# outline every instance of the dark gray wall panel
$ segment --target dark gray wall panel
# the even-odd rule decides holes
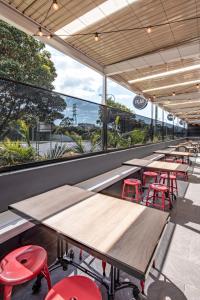
[[[125,150],[78,159],[68,161],[29,169],[6,173],[0,175],[0,212],[7,210],[9,204],[19,201],[65,184],[73,185],[92,177],[108,171],[120,166],[123,162],[132,158],[141,158],[151,154],[155,150],[166,148],[169,144],[171,145],[179,143],[181,140],[166,142],[151,145],[143,146]],[[57,201],[54,199],[50,199],[50,201]]]

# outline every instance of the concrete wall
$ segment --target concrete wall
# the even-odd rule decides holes
[[[141,158],[151,154],[156,150],[165,148],[169,145],[174,145],[180,142],[182,140],[178,140],[174,141],[166,142],[150,145],[109,153],[83,158],[33,168],[0,174],[0,212],[4,211],[8,209],[8,205],[27,198],[41,193],[65,184],[73,185],[92,177],[96,176],[102,173],[113,169],[120,166],[123,162],[132,158]],[[48,199],[51,201],[56,201],[56,199]]]

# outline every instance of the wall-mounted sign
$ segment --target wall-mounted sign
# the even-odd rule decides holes
[[[174,119],[174,118],[173,114],[169,114],[168,113],[167,118],[169,121],[173,121]]]
[[[179,123],[180,125],[184,125],[184,124],[183,120],[180,120]]]
[[[133,100],[133,106],[137,109],[141,110],[145,108],[147,106],[148,102],[146,99],[138,95],[136,95]]]

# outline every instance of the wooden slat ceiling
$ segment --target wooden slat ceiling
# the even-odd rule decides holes
[[[198,53],[192,57],[183,57],[178,46],[186,40],[189,44],[189,40],[194,39],[193,43],[199,43],[198,37],[200,36],[200,19],[195,19],[184,22],[169,24],[162,26],[152,28],[151,34],[147,33],[146,29],[112,33],[100,35],[100,40],[95,43],[93,35],[67,37],[65,41],[104,67],[151,53],[156,53],[159,55],[160,65],[142,68],[138,66],[137,70],[124,72],[109,76],[120,83],[126,84],[130,80],[145,76],[179,68],[190,66],[194,64],[200,64],[200,57]],[[192,18],[196,16],[200,16],[200,1],[196,0],[137,0],[119,11],[84,29],[81,33],[100,32],[139,27],[171,22],[180,19]],[[59,9],[56,11],[51,10],[45,21],[44,20],[50,4],[50,0],[3,0],[7,3],[52,32],[55,32],[65,26],[104,2],[106,0],[58,0],[59,5]],[[200,79],[200,69],[170,76],[138,82],[131,85],[133,91],[141,91],[152,88],[194,80]],[[164,105],[165,109],[178,115],[179,107],[167,105],[176,101],[176,96],[172,98],[172,92],[179,94],[187,94],[194,95],[198,92],[195,85],[179,87],[166,89],[153,92],[149,92],[145,94],[148,97],[157,96],[153,101],[159,103],[159,105]],[[167,48],[176,48],[179,57],[174,61],[168,63],[162,56],[160,51]],[[191,106],[190,102],[193,98],[188,99],[188,104],[182,105],[186,110]],[[162,98],[170,98],[162,104]],[[200,102],[195,104],[200,109]],[[183,119],[186,117],[182,114]]]

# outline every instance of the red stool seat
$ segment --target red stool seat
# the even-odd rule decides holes
[[[144,172],[143,173],[143,183],[144,187],[146,184],[146,180],[148,177],[150,181],[152,178],[154,183],[157,181],[158,173],[151,171],[146,171]]]
[[[146,200],[146,206],[153,205],[153,207],[161,208],[161,209],[165,210],[165,204],[166,200],[168,201],[170,209],[172,205],[171,200],[169,195],[169,198],[166,198],[166,194],[169,190],[168,187],[163,184],[157,183],[152,183],[154,184],[150,184],[148,190]],[[162,203],[156,203],[156,200],[159,200],[160,198],[161,202]],[[150,201],[152,198],[153,202],[151,204]],[[161,196],[158,195],[161,194]],[[152,196],[151,194],[152,191]]]
[[[156,183],[154,183],[150,185],[150,188],[155,190],[156,191],[167,192],[168,190],[167,186],[166,186],[162,184]]]
[[[127,200],[139,202],[141,200],[142,190],[142,185],[140,180],[133,178],[128,178],[130,179],[125,179],[123,184],[122,195],[121,194],[122,199],[126,199]],[[135,193],[135,197],[134,195]]]
[[[11,252],[2,259],[0,263],[0,283],[4,285],[4,300],[11,299],[12,286],[18,285],[30,280],[34,278],[40,274],[44,275],[47,281],[49,289],[51,288],[51,283],[47,263],[47,253],[45,249],[39,246],[33,245],[27,245],[29,246],[24,246],[17,249]]]
[[[90,279],[86,277],[77,275],[79,276],[74,276],[62,279],[61,281],[54,285],[45,298],[45,300],[102,300],[102,297],[98,288],[96,284]]]
[[[141,181],[137,179],[133,178],[128,178],[130,179],[125,179],[124,182],[125,184],[132,185],[136,185],[141,184]]]

